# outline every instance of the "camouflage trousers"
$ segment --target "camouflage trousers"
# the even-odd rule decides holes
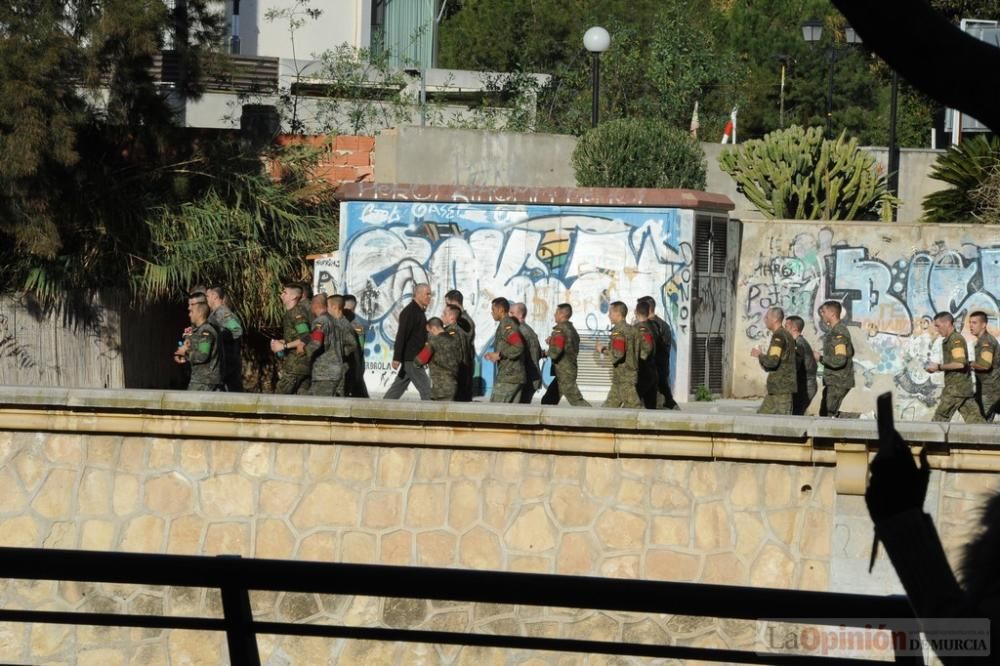
[[[980,391],[977,397],[981,410],[987,422],[992,422],[997,414],[1000,413],[1000,394]]]
[[[289,395],[295,394],[308,396],[311,384],[311,377],[308,375],[301,375],[284,372],[282,368],[279,372],[278,382],[275,389],[275,393]]]
[[[192,391],[221,391],[225,387],[221,384],[210,384],[195,382],[190,382],[188,386],[187,390]]]
[[[824,385],[823,390],[822,401],[820,407],[820,417],[827,417],[827,416],[836,418],[840,416],[840,408],[843,401],[851,387],[845,387]]]
[[[336,381],[316,380],[312,380],[309,394],[313,396],[338,397],[344,397],[345,380],[342,378]]]
[[[793,394],[774,394],[768,393],[765,397],[757,413],[759,414],[792,415]]]
[[[504,382],[498,382],[494,384],[490,399],[490,402],[515,403],[518,402],[522,388],[521,384],[508,383]]]
[[[592,406],[583,397],[576,383],[575,378],[571,381],[560,381],[558,376],[553,378],[541,400],[541,404],[546,405],[557,405],[561,397],[565,397],[571,406],[580,406],[587,407]]]
[[[629,408],[642,408],[643,406],[636,389],[636,377],[633,375],[622,378],[617,378],[613,379],[612,384],[606,399],[602,406],[614,408],[622,407]]]
[[[458,386],[455,380],[451,378],[443,379],[439,377],[434,377],[432,372],[431,383],[432,383],[430,399],[436,401],[449,401],[454,400],[458,389]]]
[[[986,422],[975,399],[971,397],[962,397],[943,394],[939,402],[932,420],[939,422],[949,422],[956,411],[960,413],[964,419],[965,423],[984,423]]]

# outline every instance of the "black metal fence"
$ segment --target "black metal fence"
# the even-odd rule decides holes
[[[422,599],[591,609],[654,614],[673,614],[751,620],[771,618],[802,618],[796,621],[809,625],[809,618],[856,618],[860,628],[873,618],[913,618],[905,598],[714,585],[414,567],[303,562],[225,557],[183,556],[44,549],[0,548],[0,578],[213,588],[221,590],[223,618],[0,609],[0,621],[215,631],[226,632],[231,664],[260,666],[257,634],[414,642],[513,649],[764,664],[863,664],[870,660],[801,655],[789,656],[752,651],[638,643],[317,624],[255,621],[250,604],[249,590]],[[923,664],[921,657],[897,657],[897,663]]]

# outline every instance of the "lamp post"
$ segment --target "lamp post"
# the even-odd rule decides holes
[[[896,136],[897,116],[898,74],[893,69],[891,84],[890,111],[890,120],[888,144],[887,184],[890,194],[898,198],[899,166],[899,149]],[[897,207],[892,207],[892,221],[897,221]]]
[[[597,127],[599,114],[599,84],[600,80],[599,65],[600,54],[607,50],[610,45],[610,36],[605,28],[598,26],[594,26],[587,30],[584,35],[583,40],[586,50],[590,52],[592,57],[592,127]]]
[[[832,113],[834,78],[834,66],[836,58],[836,48],[832,42],[825,50],[828,61],[828,84],[826,118],[826,138],[832,139]],[[821,41],[823,29],[823,23],[815,17],[802,24],[802,32],[804,41],[812,43]],[[850,44],[857,44],[861,42],[860,38],[852,27],[847,26],[845,30],[845,43]]]

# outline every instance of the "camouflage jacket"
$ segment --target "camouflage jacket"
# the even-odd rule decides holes
[[[474,349],[475,346],[476,332],[476,326],[474,321],[466,310],[462,310],[457,323],[460,328],[462,328],[469,337],[469,338]]]
[[[855,384],[853,358],[855,352],[849,330],[843,322],[838,322],[823,338],[823,348],[820,361],[824,368],[823,380],[825,386],[845,388],[852,388]]]
[[[223,350],[224,374],[229,371],[240,366],[241,360],[241,340],[243,333],[242,325],[239,319],[227,305],[223,304],[211,312],[208,319],[220,332],[221,345]]]
[[[193,328],[190,338],[190,348],[187,357],[191,367],[191,376],[190,383],[214,387],[222,384],[221,346],[219,342],[219,333],[213,324],[207,322],[199,326]]]
[[[337,318],[332,318],[333,325],[339,331],[342,345],[342,355],[345,363],[350,364],[356,364],[362,361],[362,349],[359,345],[355,328],[344,316]]]
[[[767,392],[772,395],[797,393],[796,345],[790,334],[782,328],[778,328],[773,334],[767,350],[758,357],[760,365],[768,372],[767,381]]]
[[[462,362],[460,366],[460,372],[471,372],[470,368],[472,367],[471,362],[474,352],[472,348],[472,341],[468,333],[458,324],[449,324],[444,327],[444,331],[449,334],[454,333],[455,338],[459,341]]]
[[[962,363],[964,368],[953,370],[944,370],[944,386],[943,395],[954,397],[972,397],[974,394],[968,359],[967,346],[964,338],[958,331],[954,331],[942,340],[942,364],[955,363]]]
[[[563,383],[569,380],[575,380],[577,375],[580,338],[574,326],[570,321],[556,323],[549,335],[547,354],[552,361],[553,374]]]
[[[311,313],[305,304],[300,303],[285,312],[282,319],[283,339],[288,343],[300,340],[307,345],[311,331]],[[287,372],[294,375],[307,376],[311,374],[310,355],[304,351],[289,350],[284,356],[283,369]]]
[[[462,355],[462,343],[458,333],[454,329],[437,335],[429,335],[422,350],[418,354],[413,360],[418,366],[429,366],[432,389],[431,398],[435,400],[452,400],[456,394],[459,369],[463,362]]]
[[[613,380],[630,379],[634,384],[636,380],[639,367],[639,337],[636,328],[624,322],[620,322],[612,327],[610,334],[609,346],[613,370],[612,374]]]
[[[508,315],[499,322],[494,337],[494,349],[500,356],[497,366],[496,382],[501,383],[522,384],[526,383],[525,365],[521,358],[525,350],[523,337],[521,335],[517,321]]]
[[[339,327],[335,326],[333,318],[327,313],[322,313],[313,320],[310,339],[306,347],[307,353],[312,357],[312,380],[317,381],[339,381],[346,371],[343,353],[342,333]]]
[[[656,383],[657,377],[657,363],[658,349],[655,330],[656,324],[648,320],[644,322],[637,322],[634,326],[637,335],[639,355],[638,380],[639,384],[645,386]]]
[[[524,340],[526,353],[522,354],[522,358],[524,359],[527,383],[529,384],[536,390],[540,388],[542,383],[541,371],[539,364],[542,356],[542,352],[537,334],[530,326],[525,323],[519,323],[519,330]]]
[[[990,370],[976,371],[976,376],[984,394],[992,396],[1000,396],[1000,346],[995,338],[987,330],[977,340],[975,348],[975,364],[982,368],[990,368]]]

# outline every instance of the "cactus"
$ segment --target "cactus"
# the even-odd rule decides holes
[[[794,127],[769,133],[762,140],[751,140],[735,148],[724,150],[719,158],[720,167],[737,182],[738,190],[769,219],[821,219],[826,220],[891,219],[892,208],[901,202],[887,190],[886,177],[871,155],[860,150],[856,139],[847,139],[843,133],[835,140],[824,140],[821,128]]]

